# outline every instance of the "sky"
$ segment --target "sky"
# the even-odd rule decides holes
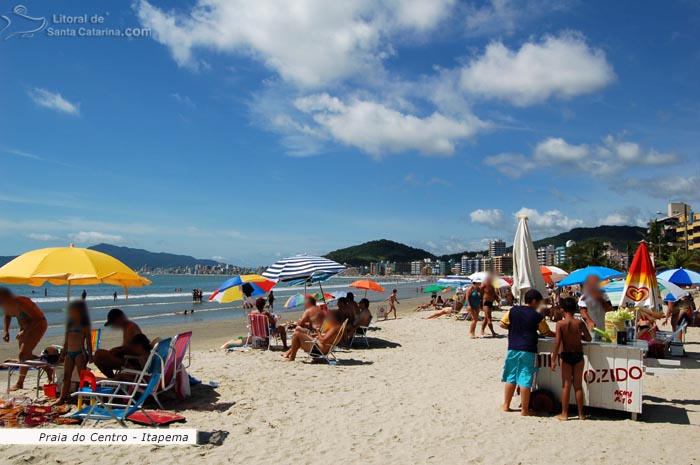
[[[582,226],[644,224],[670,201],[700,202],[700,85],[700,2],[496,0],[482,2],[442,0],[323,1],[319,0],[71,1],[20,1],[0,4],[0,256],[71,243],[85,247],[101,242],[190,255],[244,265],[262,265],[295,253],[317,254],[383,237],[443,254],[482,249],[489,238],[513,239],[517,215],[527,214],[535,239]]]

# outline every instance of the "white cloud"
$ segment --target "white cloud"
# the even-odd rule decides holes
[[[505,227],[505,216],[503,211],[499,209],[478,209],[470,212],[470,218],[473,223],[481,224],[494,229],[499,229]]]
[[[376,102],[356,99],[346,103],[327,94],[317,94],[297,99],[294,104],[300,111],[311,114],[314,121],[335,140],[347,145],[356,147],[376,157],[389,153],[416,151],[426,155],[451,156],[458,142],[472,138],[485,124],[474,116],[461,120],[453,119],[437,112],[425,117],[419,117],[403,113]]]
[[[66,99],[59,93],[54,93],[42,88],[36,87],[29,90],[28,93],[29,97],[38,105],[60,112],[72,115],[79,115],[79,105],[71,102]]]
[[[93,231],[81,231],[77,233],[72,233],[67,236],[72,241],[79,244],[88,244],[109,243],[115,245],[124,244],[128,242],[122,235],[109,234]]]
[[[609,213],[600,218],[598,225],[624,226],[629,225],[644,227],[646,226],[649,220],[648,215],[643,214],[640,209],[634,207],[630,207],[625,209]]]
[[[33,240],[44,242],[52,242],[65,241],[65,239],[57,236],[45,233],[30,233],[25,236],[26,237]]]
[[[196,49],[247,55],[261,62],[286,80],[305,87],[314,87],[381,68],[382,61],[394,52],[389,41],[394,34],[415,32],[420,33],[433,29],[446,17],[452,6],[454,0],[385,0],[380,2],[360,1],[329,2],[322,0],[297,0],[293,2],[230,0],[198,0],[190,10],[185,12],[165,11],[144,0],[135,5],[140,22],[154,31],[156,40],[167,46],[178,64],[198,68],[201,64],[194,56]]]
[[[461,83],[464,90],[488,98],[494,98],[506,100],[518,106],[524,106],[544,101],[551,97],[568,98],[597,91],[611,83],[615,77],[612,67],[607,61],[603,50],[589,47],[582,35],[571,33],[565,33],[558,36],[546,36],[541,42],[527,42],[517,51],[510,50],[501,42],[490,42],[483,55],[476,58],[462,69]]]
[[[496,155],[485,157],[482,163],[487,166],[491,166],[495,168],[504,175],[513,179],[518,178],[537,167],[537,163],[530,158],[522,154],[514,153],[504,153]]]
[[[566,9],[568,6],[566,1],[550,0],[491,0],[485,4],[469,4],[466,8],[466,20],[467,34],[472,36],[491,35],[502,33],[509,35],[539,17]]]
[[[634,178],[630,178],[621,180],[617,187],[619,191],[627,193],[632,192],[642,192],[663,200],[691,201],[692,200],[696,201],[700,200],[700,189],[697,188],[700,184],[700,176],[683,176],[671,174],[665,174],[650,179]]]
[[[579,219],[570,218],[558,210],[552,210],[541,212],[535,209],[523,207],[514,214],[515,219],[521,216],[527,216],[529,220],[529,226],[533,232],[548,233],[556,233],[566,231],[576,227],[580,227],[584,225],[583,220]]]
[[[636,167],[647,166],[658,166],[675,163],[680,159],[676,154],[669,152],[660,152],[655,149],[645,149],[637,143],[626,141],[611,135],[607,135],[597,144],[572,144],[561,138],[548,138],[541,141],[535,146],[531,158],[522,154],[505,153],[487,157],[481,162],[485,165],[493,167],[508,177],[517,178],[532,170],[539,168],[554,167],[567,169],[573,172],[584,172],[600,176],[616,176]]]

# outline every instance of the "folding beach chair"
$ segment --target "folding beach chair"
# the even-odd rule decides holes
[[[361,326],[356,329],[353,335],[353,337],[350,343],[350,347],[352,348],[356,339],[360,339],[364,340],[365,346],[369,349],[369,341],[367,335],[369,329],[369,325],[365,326]],[[370,323],[371,325],[371,318]]]
[[[156,424],[142,407],[145,401],[159,385],[164,367],[164,358],[169,354],[171,338],[166,338],[156,343],[152,350],[146,367],[143,371],[129,370],[129,372],[136,372],[136,377],[134,381],[122,381],[108,380],[98,381],[97,385],[102,388],[107,387],[113,388],[113,392],[108,393],[100,392],[87,392],[83,391],[73,393],[72,397],[86,397],[93,401],[90,406],[84,408],[71,415],[71,418],[79,418],[84,420],[80,427],[85,426],[89,420],[97,421],[115,419],[122,427],[126,427],[125,420],[132,414],[139,410],[143,412],[145,416],[154,425]]]
[[[316,361],[322,360],[329,364],[338,360],[335,354],[336,349],[346,329],[347,324],[348,320],[346,319],[343,323],[330,349],[327,354],[324,354],[320,348],[317,343],[317,339],[314,340],[312,348],[308,355],[311,360]]]
[[[270,325],[269,320],[266,315],[255,313],[250,313],[249,318],[250,335],[252,338],[254,343],[260,340],[268,340],[267,350],[271,350],[273,339],[274,339],[276,345],[281,345],[281,338],[278,333],[274,333]]]
[[[179,374],[184,371],[184,366],[183,362],[186,354],[188,354],[190,345],[190,341],[192,334],[192,330],[175,336],[169,352],[162,368],[161,382],[151,395],[162,410],[163,408],[158,396],[171,389],[175,386]]]

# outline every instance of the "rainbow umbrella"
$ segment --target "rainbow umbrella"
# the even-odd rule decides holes
[[[248,275],[239,275],[229,279],[220,285],[218,289],[213,293],[209,300],[221,303],[228,303],[236,301],[243,300],[247,297],[259,296],[264,295],[270,291],[277,283],[257,274],[250,274]]]
[[[625,283],[620,304],[620,307],[626,307],[647,308],[654,312],[662,310],[662,303],[661,296],[654,267],[650,256],[646,242],[642,241],[639,246],[631,264]]]
[[[305,299],[305,295],[301,294],[295,294],[288,298],[284,305],[284,308],[292,308],[300,306],[304,304]]]

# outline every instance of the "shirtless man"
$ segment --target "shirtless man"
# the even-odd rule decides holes
[[[312,335],[301,332],[295,332],[292,338],[291,349],[283,354],[285,361],[294,361],[297,353],[301,349],[308,353],[319,355],[316,351],[320,349],[321,353],[325,355],[332,349],[332,345],[336,340],[341,327],[341,317],[337,311],[331,312],[327,321],[329,325],[325,332],[316,339]],[[314,346],[318,346],[318,349]]]
[[[564,298],[559,302],[564,312],[564,319],[556,323],[556,335],[555,344],[551,361],[551,369],[556,371],[557,363],[561,359],[562,395],[562,412],[557,418],[564,421],[568,419],[569,398],[572,384],[575,392],[576,403],[578,408],[579,420],[585,420],[583,405],[584,396],[582,386],[584,363],[582,340],[590,342],[591,338],[587,324],[583,321],[575,318],[574,315],[577,310],[577,301],[572,298]]]
[[[324,310],[317,306],[316,298],[309,296],[305,299],[304,306],[305,309],[300,319],[291,325],[296,326],[295,332],[314,333],[320,332],[321,329],[325,320],[325,315]]]
[[[493,277],[488,276],[482,285],[484,318],[481,329],[481,335],[483,338],[487,325],[490,330],[493,337],[497,337],[497,333],[494,330],[492,319],[492,313],[494,305],[494,301],[498,299],[498,295],[496,290],[493,285]]]
[[[16,296],[7,288],[2,287],[0,290],[0,307],[2,307],[4,312],[4,328],[3,339],[6,343],[10,341],[9,329],[13,316],[17,319],[20,330],[16,337],[19,344],[19,360],[22,361],[40,358],[32,353],[47,330],[47,322],[43,313],[31,299],[21,296]],[[17,382],[11,389],[13,391],[23,388],[28,368],[21,368]]]
[[[113,378],[115,375],[114,370],[118,370],[124,366],[126,362],[126,355],[138,355],[131,352],[129,347],[135,336],[143,333],[138,325],[129,319],[121,309],[114,309],[109,311],[105,326],[115,328],[123,331],[123,342],[121,346],[110,349],[111,350],[100,349],[95,352],[93,356],[94,363],[101,372],[108,378]]]
[[[394,319],[397,319],[397,315],[396,304],[400,303],[397,298],[397,289],[393,289],[392,293],[390,295],[387,299],[384,300],[384,302],[389,301],[389,306],[390,306],[389,310],[384,316],[384,320],[387,320],[389,315],[393,312],[394,314]]]

